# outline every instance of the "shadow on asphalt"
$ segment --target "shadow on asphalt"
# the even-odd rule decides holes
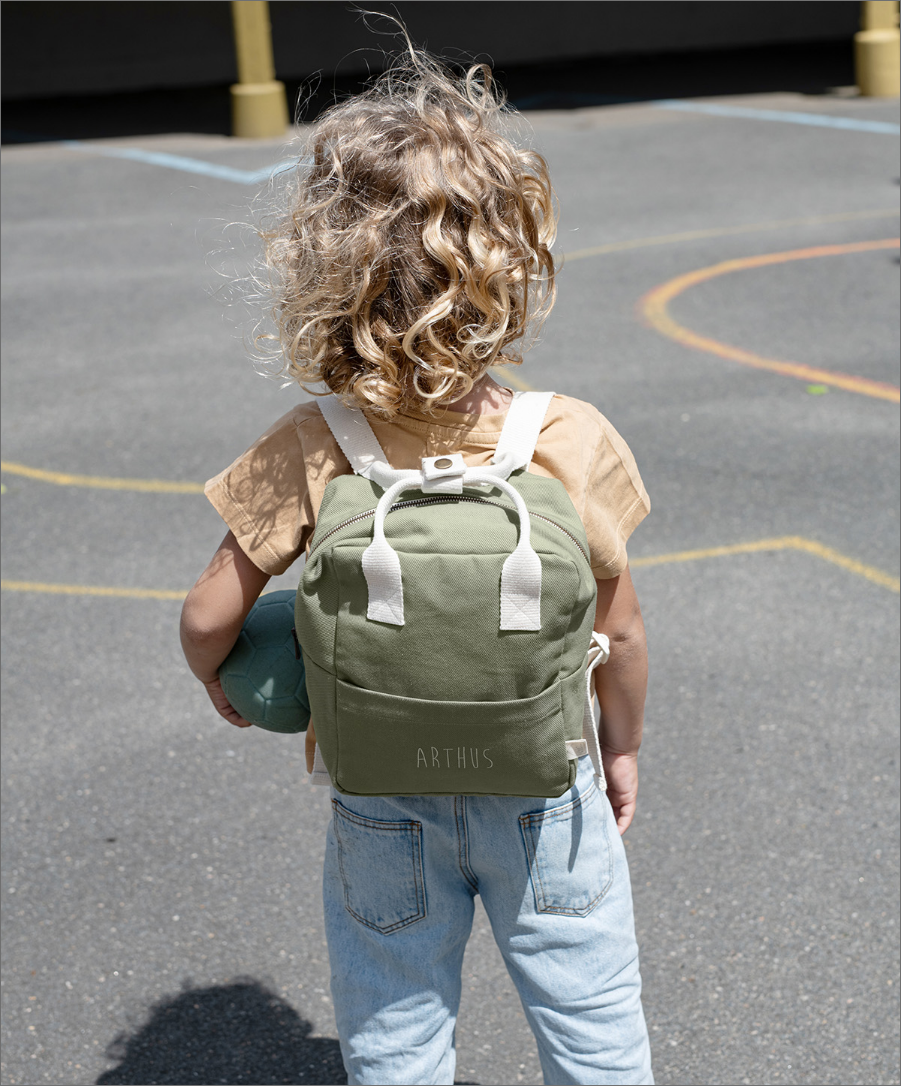
[[[179,995],[166,997],[152,1007],[147,1021],[132,1032],[119,1035],[107,1048],[107,1057],[118,1064],[96,1079],[98,1086],[118,1084],[239,1084],[346,1084],[347,1080],[337,1040],[309,1036],[313,1026],[282,998],[253,978],[239,978],[228,984],[203,988],[185,987]]]

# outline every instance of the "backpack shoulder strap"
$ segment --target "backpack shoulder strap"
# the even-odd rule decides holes
[[[320,397],[319,408],[331,432],[355,473],[386,487],[403,478],[418,476],[418,472],[392,469],[362,410],[348,407],[337,396]],[[519,392],[514,394],[492,462],[498,474],[505,478],[513,471],[528,466],[532,459],[543,423],[554,392]]]
[[[350,464],[355,474],[369,478],[376,463],[389,465],[386,456],[365,416],[361,410],[348,407],[335,395],[319,398],[319,408],[331,432]]]
[[[532,459],[542,426],[554,392],[516,392],[508,412],[492,463],[501,464],[506,468],[512,463],[511,471],[523,467],[527,468]]]

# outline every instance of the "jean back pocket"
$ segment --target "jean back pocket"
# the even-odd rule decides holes
[[[384,934],[390,934],[425,918],[426,910],[422,857],[422,824],[416,821],[392,821],[372,819],[353,813],[333,798],[334,828],[346,910],[359,922]]]
[[[593,784],[587,791],[579,794],[570,802],[519,817],[528,861],[537,912],[586,917],[608,893],[613,877],[613,859],[610,846],[605,794]]]

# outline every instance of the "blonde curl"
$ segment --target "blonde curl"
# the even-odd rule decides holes
[[[315,124],[289,190],[290,210],[262,232],[283,367],[279,371],[314,393],[316,384],[388,419],[407,408],[430,410],[465,396],[491,365],[522,361],[510,347],[540,325],[555,300],[553,244],[557,224],[554,199],[545,161],[536,151],[517,148],[504,133],[504,104],[486,65],[473,66],[461,79],[418,50],[404,65],[392,68],[363,93],[332,107]]]

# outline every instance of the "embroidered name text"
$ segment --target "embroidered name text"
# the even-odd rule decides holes
[[[440,748],[431,745],[431,748],[417,748],[417,768],[478,769],[482,768],[487,769],[493,768],[494,764],[489,754],[490,748],[483,749],[462,747]]]

